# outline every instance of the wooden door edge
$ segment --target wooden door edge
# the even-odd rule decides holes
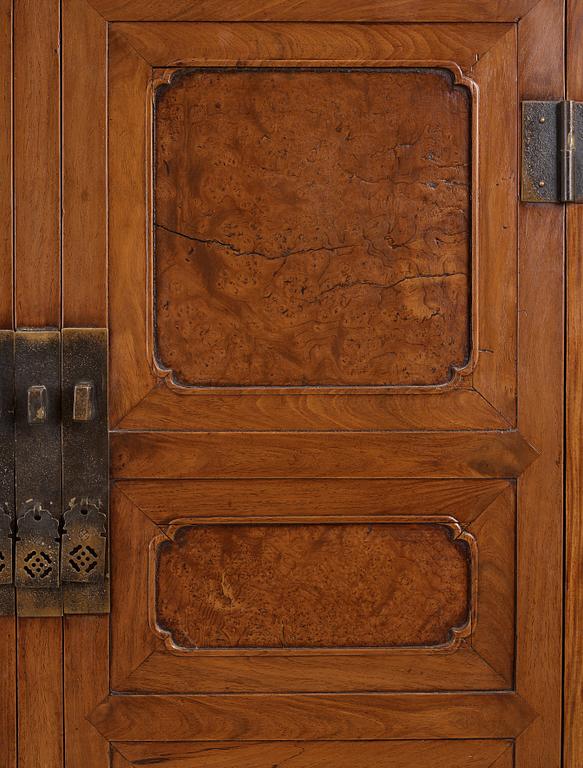
[[[566,445],[565,573],[564,682],[564,727],[563,760],[564,768],[577,768],[583,764],[583,583],[582,574],[583,552],[583,442],[581,437],[583,426],[583,270],[581,245],[583,241],[583,205],[567,206],[566,217],[567,229],[566,252],[567,263],[566,302]],[[583,65],[576,47],[583,39],[583,0],[567,0],[566,69],[567,99],[583,101]]]

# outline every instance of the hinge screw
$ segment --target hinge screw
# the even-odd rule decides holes
[[[541,123],[541,124],[546,122],[546,118],[543,116],[542,115],[539,119],[539,123]]]
[[[545,186],[545,182],[544,180],[540,180],[538,183],[538,185],[541,189],[542,188]]]

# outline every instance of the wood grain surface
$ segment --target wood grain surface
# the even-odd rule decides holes
[[[0,235],[0,270],[3,276],[0,282],[0,327],[4,329],[11,328],[13,324],[13,202],[12,174],[13,150],[12,111],[12,54],[12,0],[1,0],[0,5],[0,173],[4,181],[0,186],[0,213],[2,217],[3,225]]]
[[[362,399],[350,400],[344,392],[313,388],[309,396],[301,386],[232,391],[220,386],[211,394],[204,387],[174,387],[167,369],[160,369],[155,360],[152,294],[153,275],[146,270],[152,254],[145,237],[150,192],[146,167],[150,152],[150,100],[139,95],[147,89],[148,69],[143,59],[163,66],[152,73],[155,84],[168,78],[168,64],[239,66],[251,59],[254,66],[296,67],[302,63],[321,68],[400,66],[449,68],[459,79],[478,62],[488,62],[486,54],[493,46],[505,49],[507,63],[515,56],[515,34],[511,24],[392,25],[372,24],[215,24],[202,22],[198,24],[164,23],[115,24],[110,39],[110,188],[110,220],[111,416],[112,424],[131,429],[167,428],[220,429],[314,429],[419,428],[504,429],[515,420],[516,297],[514,139],[510,134],[500,146],[494,139],[501,112],[516,113],[516,96],[510,64],[505,78],[490,78],[488,66],[480,66],[472,75],[486,109],[480,110],[480,132],[489,139],[484,153],[474,140],[474,154],[480,153],[481,163],[472,203],[479,208],[471,223],[475,231],[485,233],[479,244],[480,270],[473,270],[473,334],[479,329],[481,349],[473,376],[479,375],[479,389],[430,389],[445,396],[431,399],[417,386],[418,399],[401,397],[391,390],[391,398],[374,397],[380,391],[360,392]],[[244,398],[223,398],[224,394],[247,394]],[[477,111],[473,110],[474,134],[477,129]],[[462,386],[472,386],[469,374]]]
[[[107,33],[105,21],[83,0],[63,0],[62,9],[63,45],[62,68],[63,92],[62,109],[63,153],[63,214],[62,227],[63,317],[64,325],[71,327],[95,326],[104,328],[107,324],[107,271],[106,252],[107,248],[106,125],[105,105],[107,94],[107,81],[103,75],[107,54]],[[85,107],[90,103],[91,109]]]
[[[109,692],[109,617],[105,615],[78,615],[65,617],[63,621],[63,657],[64,721],[63,725],[65,738],[64,743],[65,768],[80,766],[84,768],[109,768],[109,745],[104,741],[87,720],[86,713],[99,703]]]
[[[146,251],[147,233],[145,224],[147,213],[146,191],[136,196],[131,193],[145,181],[147,117],[145,113],[146,93],[151,71],[143,59],[133,50],[124,37],[113,31],[108,35],[108,132],[109,140],[107,158],[108,180],[108,261],[106,265],[108,280],[110,343],[110,423],[114,425],[122,414],[146,395],[154,383],[140,336],[145,327],[144,319],[146,294],[141,290],[146,281],[147,269]],[[112,318],[122,312],[130,326],[121,331]],[[144,253],[144,258],[134,259],[137,252]],[[128,363],[119,365],[119,361],[127,356]],[[132,290],[136,284],[140,288],[137,294]],[[127,113],[135,117],[131,122],[127,118]],[[121,141],[111,140],[116,135]]]
[[[173,693],[365,691],[370,689],[388,691],[468,690],[499,690],[511,687],[514,640],[514,504],[510,484],[496,481],[378,481],[374,480],[274,481],[116,482],[112,512],[112,688],[117,691]],[[444,523],[444,514],[454,514],[465,531],[476,539],[479,548],[478,587],[481,597],[472,602],[479,607],[470,646],[462,633],[456,633],[455,654],[452,645],[408,648],[254,649],[198,649],[176,651],[170,639],[153,633],[155,619],[152,557],[147,553],[154,539],[160,540],[160,531],[172,531],[164,523],[180,514],[177,525],[208,525],[214,519],[222,525],[244,522],[247,526],[328,523],[381,524],[392,511],[402,521],[419,522],[420,509],[426,522]]]
[[[337,68],[344,66],[390,66],[391,61],[397,66],[405,64],[412,66],[441,64],[457,72],[469,70],[476,61],[487,53],[500,37],[514,29],[512,24],[495,23],[483,24],[346,24],[246,22],[240,21],[234,23],[203,23],[189,24],[169,22],[155,23],[119,23],[112,26],[150,66],[163,68],[174,67],[243,66],[286,67],[307,65]]]
[[[63,635],[61,618],[22,618],[18,619],[17,631],[18,719],[18,766],[24,768],[62,768],[64,759],[63,740]]]
[[[15,303],[17,325],[41,327],[60,325],[60,293],[60,65],[59,61],[60,7],[56,0],[39,3],[34,0],[20,0],[14,4],[14,80],[13,105],[15,126],[14,141]]]
[[[519,476],[537,457],[537,451],[516,431],[494,432],[390,432],[381,433],[331,432],[297,434],[289,433],[199,433],[154,431],[150,432],[112,432],[111,437],[111,469],[114,478],[190,478],[343,477],[510,478]]]
[[[469,739],[512,739],[527,727],[537,715],[526,702],[513,692],[465,692],[461,693],[389,694],[370,694],[258,695],[173,696],[123,695],[110,696],[91,712],[89,719],[101,734],[110,741],[221,740],[332,740]]]
[[[109,19],[109,275],[112,357],[112,472],[119,485],[114,500],[111,641],[108,659],[106,625],[99,625],[98,655],[78,678],[81,691],[67,694],[65,717],[69,731],[87,718],[104,745],[112,741],[114,768],[146,762],[189,768],[210,765],[371,766],[558,768],[560,757],[560,554],[561,212],[518,210],[516,133],[507,126],[519,118],[518,97],[554,97],[560,85],[562,10],[557,0],[495,2],[402,0],[388,3],[239,0],[163,3],[154,0],[90,0],[91,7]],[[457,301],[468,328],[471,296],[477,302],[471,325],[480,349],[475,371],[441,396],[424,394],[414,403],[406,390],[389,406],[373,391],[326,402],[276,392],[273,399],[228,397],[226,387],[246,381],[229,371],[202,378],[205,356],[187,326],[203,295],[186,300],[166,326],[167,347],[157,346],[161,362],[172,366],[185,396],[154,363],[153,281],[167,279],[172,302],[190,291],[196,267],[217,295],[217,261],[231,290],[264,301],[256,265],[299,244],[285,239],[288,226],[269,164],[260,180],[273,194],[251,222],[281,247],[264,250],[253,239],[239,241],[238,227],[200,232],[189,202],[204,195],[209,210],[220,179],[238,204],[253,205],[257,194],[234,195],[257,178],[257,159],[277,160],[231,127],[232,148],[215,143],[229,131],[210,129],[218,81],[258,74],[248,67],[265,66],[265,83],[292,77],[383,78],[365,67],[391,66],[446,67],[475,81],[480,110],[458,112],[468,137],[473,117],[476,218],[466,227],[465,242],[473,235],[480,270],[471,270],[468,252],[462,274],[449,277],[437,303],[431,285],[421,298],[447,313]],[[326,655],[314,648],[170,650],[148,623],[149,546],[172,519],[205,514],[232,528],[272,529],[271,513],[294,517],[295,494],[304,511],[349,517],[359,501],[373,517],[401,504],[411,518],[422,506],[455,514],[478,542],[480,558],[477,633],[450,653],[437,648],[336,648]],[[174,106],[190,109],[186,118],[173,113],[168,125],[205,126],[204,146],[234,160],[230,175],[204,176],[194,142],[185,139],[173,157],[193,168],[174,187],[186,195],[168,204],[175,223],[160,220],[159,239],[167,250],[166,278],[150,271],[150,88],[169,74],[151,67],[240,67],[240,73],[192,72],[166,90],[164,99],[191,79],[215,78],[213,86]],[[332,145],[340,140],[328,106],[334,93],[357,138],[388,149],[389,120],[379,136],[336,84],[319,92],[304,88],[245,88],[231,104],[241,108],[239,123],[249,130],[249,107],[269,126],[266,93],[277,114],[296,116],[278,149],[297,149],[284,165],[319,183],[296,159],[311,136]],[[79,150],[92,127],[86,114],[76,122],[69,107],[65,136],[74,149],[66,176],[76,206],[87,192],[88,251],[65,273],[65,297],[74,277],[84,283],[78,293],[69,289],[71,316],[83,317],[92,281],[103,275],[105,260],[97,222],[104,208],[95,192],[104,179],[98,173],[77,177]],[[64,83],[77,104],[97,93],[93,155],[86,166],[98,170],[105,105],[99,89],[106,75],[101,49],[84,50],[82,36],[105,25],[90,12],[90,26],[76,17]],[[286,357],[292,350],[316,383],[345,381],[336,325],[326,338],[330,353],[314,363],[294,334],[283,340],[284,359],[248,366],[246,382],[303,386]],[[418,321],[423,346],[433,339],[427,358],[412,354],[403,364],[410,383],[435,387],[470,354],[470,340],[450,326],[445,345],[424,334],[440,317]],[[222,590],[212,556],[222,548],[198,550],[166,586],[168,600],[189,596],[205,562]],[[277,288],[282,309],[298,309],[297,294],[315,296],[315,272],[307,260]],[[343,285],[360,264],[340,250],[340,279],[316,285],[332,294],[355,291],[351,309],[380,286]],[[331,200],[339,213],[325,219],[328,249],[349,242],[331,239],[364,209],[346,210],[349,194]],[[396,95],[420,121],[443,120],[443,91],[436,85],[421,117],[402,87]],[[362,387],[369,361],[350,350],[350,384]],[[382,323],[376,321],[357,340],[371,359]],[[304,237],[312,209],[325,203],[323,193],[297,209]],[[246,347],[230,347],[239,374],[254,350],[246,335]],[[262,314],[261,328],[280,336],[287,320]],[[406,218],[426,217],[423,194],[409,200]],[[364,21],[491,21],[467,24],[368,24]],[[220,307],[219,317],[241,323],[239,300]],[[75,211],[64,212],[74,244],[83,233]],[[415,298],[417,277],[385,291]],[[469,169],[464,183],[450,193],[459,211],[469,191]],[[342,302],[326,293],[317,310],[343,312]],[[405,76],[435,78],[457,95],[448,77],[426,70]],[[68,681],[74,680],[82,654],[69,649]],[[389,171],[408,183],[405,152],[395,154],[402,165]],[[79,760],[82,729],[71,741],[69,760]],[[188,522],[188,531],[218,528],[211,520]],[[197,641],[182,604],[178,610],[189,640]],[[92,740],[87,762],[108,760]],[[437,349],[463,351],[457,357],[430,359]],[[313,106],[321,120],[299,119],[304,106]],[[369,585],[378,572],[361,564],[362,579]],[[68,637],[87,640],[91,621]],[[440,135],[441,147],[460,143],[453,125],[449,142]],[[408,194],[399,189],[385,207],[394,206]],[[465,281],[463,290],[445,294],[454,280]],[[419,176],[422,188],[431,166],[427,158]],[[103,699],[110,662],[112,694]],[[200,393],[209,382],[223,387],[217,392]],[[349,572],[358,563],[331,561]],[[424,566],[411,557],[403,571]],[[343,186],[328,169],[329,187]],[[302,63],[322,71],[298,73]],[[360,66],[358,73],[326,70]],[[275,378],[258,377],[263,364]],[[271,583],[264,604],[278,594]],[[417,252],[409,265],[420,274]],[[50,746],[46,757],[61,759]],[[347,518],[346,528],[363,528]]]
[[[170,635],[174,644],[180,648],[259,647],[378,647],[443,645],[451,639],[451,632],[470,621],[470,549],[466,541],[454,540],[451,529],[446,525],[405,523],[383,524],[238,525],[182,526],[177,529],[173,542],[161,541],[157,549],[155,612],[158,626]]]
[[[375,71],[370,72],[270,71],[222,71],[185,74],[159,90],[155,124],[156,180],[155,184],[157,339],[159,357],[181,383],[213,385],[440,384],[467,361],[469,352],[470,101],[467,89],[455,87],[450,74],[431,70]]]
[[[565,212],[561,206],[521,204],[519,210],[519,245],[520,273],[519,294],[518,427],[523,435],[540,449],[540,457],[517,483],[517,610],[516,689],[538,713],[538,717],[516,741],[515,760],[518,766],[558,768],[561,764],[563,617],[563,481],[564,370]],[[541,0],[518,26],[519,71],[519,98],[524,99],[561,98],[564,91],[564,4],[555,0]],[[532,608],[536,605],[540,618],[537,622],[532,620]],[[534,563],[544,563],[544,567],[534,567]]]
[[[0,271],[3,277],[0,281],[0,329],[10,329],[13,325],[13,272],[12,153],[12,0],[0,0],[0,172],[3,182],[0,186],[0,213],[3,223],[0,239]],[[1,616],[0,621],[0,658],[2,662],[2,673],[0,677],[0,739],[6,768],[17,768],[17,724],[16,621],[14,616]]]
[[[413,396],[392,391],[360,392],[355,387],[350,391],[336,392],[321,388],[292,392],[267,388],[233,392],[225,389],[210,391],[192,387],[176,390],[160,382],[117,426],[121,429],[172,429],[177,427],[196,431],[217,430],[226,431],[297,430],[404,429],[506,429],[511,425],[478,391],[453,387],[445,392],[435,389],[428,392],[419,387]],[[176,398],[177,391],[186,396]]]
[[[569,206],[567,210],[567,399],[566,484],[566,574],[565,639],[564,758],[566,768],[576,768],[583,764],[583,482],[583,393],[581,384],[583,373],[583,209],[579,206]],[[571,0],[568,4],[567,67],[567,98],[583,101],[583,63],[580,53],[583,36],[583,1]]]
[[[515,21],[527,12],[538,0],[443,0],[438,3],[428,0],[333,0],[323,3],[319,0],[301,0],[291,3],[286,0],[205,0],[192,4],[192,0],[175,0],[170,4],[164,0],[90,0],[91,5],[109,21],[127,20],[144,21],[203,21],[207,20],[236,21],[251,19],[262,21],[276,20],[289,21],[313,20],[318,21],[487,21]]]
[[[2,661],[2,673],[0,677],[0,732],[2,756],[5,768],[17,768],[17,654],[16,621],[13,616],[1,616],[0,621],[0,657]]]
[[[22,327],[59,327],[61,320],[60,289],[61,284],[60,251],[60,3],[56,0],[39,3],[34,0],[19,0],[13,3],[13,45],[14,193],[15,325]],[[63,768],[63,634],[61,618],[19,618],[16,626],[18,698],[17,702],[18,768]]]
[[[369,478],[363,479],[327,479],[298,480],[283,479],[269,480],[243,480],[123,481],[115,484],[155,525],[165,526],[182,517],[187,509],[189,518],[195,510],[198,518],[262,518],[305,515],[320,516],[362,515],[368,517],[387,515],[415,516],[421,514],[449,515],[463,521],[465,527],[489,507],[501,493],[511,488],[511,482],[504,480],[430,480],[408,479],[389,480]]]
[[[113,748],[125,759],[120,765],[145,765],[166,768],[271,768],[282,765],[291,768],[397,768],[412,766],[419,768],[490,768],[493,761],[512,748],[511,742],[503,740],[492,740],[422,741],[393,742],[373,741],[367,743],[349,742],[259,742],[242,744],[237,742],[217,742],[212,744],[197,742],[136,743],[126,742],[116,743]]]
[[[477,335],[481,358],[472,378],[474,385],[484,398],[514,425],[517,405],[516,360],[518,355],[517,322],[518,271],[516,246],[518,235],[518,214],[517,131],[506,130],[500,120],[500,115],[515,115],[516,125],[521,117],[516,86],[517,45],[515,28],[511,28],[483,57],[477,57],[471,69],[471,77],[478,83],[480,95],[477,163],[480,180],[479,202],[480,213],[475,240],[478,249],[477,292],[478,300]]]

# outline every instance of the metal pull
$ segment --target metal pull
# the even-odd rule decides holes
[[[42,385],[33,385],[28,387],[27,394],[27,415],[29,424],[42,424],[47,421],[48,413],[48,394],[46,386]]]
[[[31,499],[25,502],[19,513],[16,546],[16,559],[15,582],[18,589],[55,589],[60,585],[59,566],[59,521],[39,500]]]
[[[0,616],[16,614],[22,617],[59,616],[65,614],[104,613],[109,611],[108,495],[109,491],[107,397],[107,330],[91,328],[35,330],[0,331]]]
[[[61,553],[61,571],[63,582],[82,583],[101,583],[105,577],[106,555],[107,518],[102,511],[101,501],[86,498],[79,501],[72,499],[64,516],[64,526]]]
[[[73,402],[73,422],[88,422],[94,420],[95,416],[95,390],[94,383],[90,381],[77,382],[74,387]]]

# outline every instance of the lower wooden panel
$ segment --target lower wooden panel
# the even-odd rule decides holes
[[[171,648],[189,650],[208,648],[254,648],[441,647],[454,644],[457,636],[471,633],[472,573],[477,569],[476,540],[451,521],[419,517],[411,519],[403,516],[376,522],[329,522],[287,524],[287,520],[265,525],[259,523],[202,525],[184,520],[168,534],[162,534],[152,548],[151,595],[154,625],[166,636]]]
[[[409,765],[418,768],[489,768],[506,755],[511,760],[503,768],[512,766],[512,743],[507,740],[458,740],[460,741],[342,742],[255,742],[242,744],[238,742],[176,742],[116,743],[113,767],[149,765],[167,768],[273,768],[284,765],[288,768],[386,768],[402,768]]]
[[[496,481],[427,481],[288,481],[278,502],[275,485],[237,481],[115,483],[112,498],[112,542],[111,689],[117,692],[183,694],[472,690],[505,690],[511,687],[514,660],[515,502],[512,483]],[[455,641],[441,646],[397,647],[387,640],[365,647],[348,642],[342,647],[301,646],[285,631],[286,642],[261,636],[257,642],[203,647],[197,635],[204,623],[215,626],[224,612],[241,627],[256,609],[287,621],[273,621],[279,627],[297,619],[287,606],[297,604],[296,591],[302,595],[301,609],[313,606],[307,622],[320,622],[320,607],[327,599],[326,577],[331,568],[323,567],[321,546],[300,556],[293,537],[310,538],[316,530],[340,531],[343,527],[370,533],[380,527],[422,532],[445,523],[476,548],[472,562],[472,619]],[[287,536],[274,550],[287,570],[280,583],[297,582],[297,590],[273,604],[260,592],[246,610],[234,581],[241,575],[238,565],[230,578],[225,569],[233,552],[232,544],[219,548],[220,570],[213,577],[208,565],[194,575],[186,562],[178,565],[177,576],[168,579],[165,590],[167,605],[156,598],[156,544],[176,553],[171,537],[172,528],[189,532],[240,529],[254,546],[266,543],[259,533],[266,530],[275,535],[278,529]],[[411,568],[433,551],[415,543],[384,590],[380,604],[391,610],[387,626],[394,632],[397,594],[408,580],[429,603],[407,602],[419,614],[428,617],[427,608],[441,612],[433,576],[455,552],[454,541],[445,541],[446,550],[423,576],[414,578]],[[370,568],[389,567],[384,555],[394,557],[398,548],[394,542],[371,560]],[[350,581],[360,580],[374,590],[365,560]],[[258,571],[267,568],[264,548],[252,555]],[[191,636],[180,639],[180,626],[195,616]],[[206,587],[210,601],[196,619],[196,608]],[[454,581],[466,594],[465,570]],[[401,513],[392,523],[382,513],[386,510]],[[207,546],[190,562],[195,564],[209,553]],[[322,580],[323,588],[315,596],[308,590]],[[341,556],[324,558],[325,563],[340,565]],[[349,610],[340,629],[345,630],[352,616]],[[182,514],[169,529],[164,523]],[[257,579],[255,572],[249,574],[249,584]],[[466,617],[466,597],[460,604]],[[257,619],[249,619],[249,626],[257,627]],[[307,571],[318,566],[311,580]],[[356,553],[354,545],[341,551]],[[446,630],[458,622],[448,619]],[[441,514],[455,511],[456,517]],[[448,601],[455,592],[448,589]]]

